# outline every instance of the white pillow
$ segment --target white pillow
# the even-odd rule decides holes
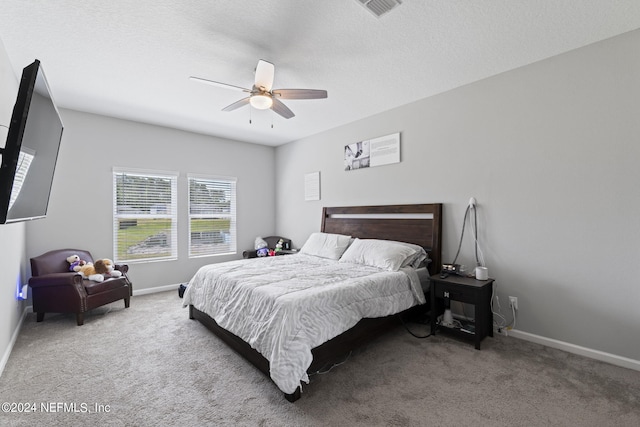
[[[309,255],[336,260],[340,259],[352,240],[351,236],[318,232],[312,233],[299,252]]]
[[[390,271],[396,271],[403,267],[416,265],[426,258],[426,253],[423,248],[416,245],[411,245],[400,242],[372,239],[355,239],[339,260],[341,262],[348,262],[362,264],[376,267]],[[419,257],[421,259],[416,264]]]
[[[403,263],[400,267],[408,267],[419,268],[422,262],[428,259],[428,255],[424,248],[421,246],[405,242],[395,241],[394,242],[414,249],[415,253],[415,257],[408,257]]]

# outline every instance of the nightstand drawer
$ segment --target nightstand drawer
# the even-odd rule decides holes
[[[435,294],[436,298],[448,298],[452,300],[468,303],[474,304],[476,301],[475,293],[468,287],[462,286],[458,286],[454,284],[449,284],[435,283]]]

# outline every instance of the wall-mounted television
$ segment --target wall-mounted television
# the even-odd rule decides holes
[[[46,217],[51,188],[63,129],[62,120],[53,99],[41,65],[39,60],[36,61],[24,68],[4,147],[0,148],[2,159],[0,169],[0,224],[31,220]]]

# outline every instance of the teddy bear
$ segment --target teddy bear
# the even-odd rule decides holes
[[[86,260],[81,260],[79,256],[75,254],[68,257],[67,257],[66,261],[70,264],[69,269],[69,271],[73,271],[76,272],[80,271],[81,267],[87,264]]]
[[[113,261],[107,258],[103,259],[96,260],[94,264],[88,263],[81,267],[78,273],[82,275],[84,279],[93,280],[91,281],[101,282],[105,280],[105,276],[113,277],[116,278],[122,276],[122,272],[115,269]]]

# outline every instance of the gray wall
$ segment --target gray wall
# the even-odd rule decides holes
[[[13,335],[16,334],[25,305],[22,301],[16,299],[16,288],[26,282],[25,275],[25,224],[19,224],[0,225],[0,374],[8,358]],[[14,104],[19,84],[9,61],[3,44],[0,39],[0,124],[5,126],[9,125]],[[7,132],[6,128],[0,126],[0,147],[4,148]]]
[[[516,330],[640,361],[640,287],[634,273],[640,258],[640,202],[637,186],[640,181],[640,119],[640,34],[638,30],[512,71],[277,148],[277,232],[292,238],[299,247],[310,233],[319,229],[322,206],[444,202],[444,260],[450,262],[455,255],[465,210],[470,196],[477,197],[481,245],[491,277],[495,277],[503,313],[508,314],[508,294],[519,297],[519,308]],[[343,171],[343,145],[401,131],[401,163],[347,172]],[[304,202],[303,175],[315,171],[321,171],[321,201]],[[472,241],[467,234],[463,249],[463,264],[474,265]]]
[[[188,281],[199,267],[206,264],[240,258],[243,249],[253,248],[255,236],[273,233],[275,228],[275,193],[273,168],[275,152],[273,148],[85,113],[62,109],[61,113],[65,128],[53,185],[47,218],[27,223],[27,256],[31,257],[52,249],[69,247],[88,249],[96,258],[114,258],[113,235],[112,170],[114,166],[161,171],[173,171],[181,173],[178,180],[178,245],[179,257],[177,261],[130,264],[130,275],[134,285],[134,292]],[[208,174],[237,177],[237,212],[238,255],[188,259],[187,173]]]

